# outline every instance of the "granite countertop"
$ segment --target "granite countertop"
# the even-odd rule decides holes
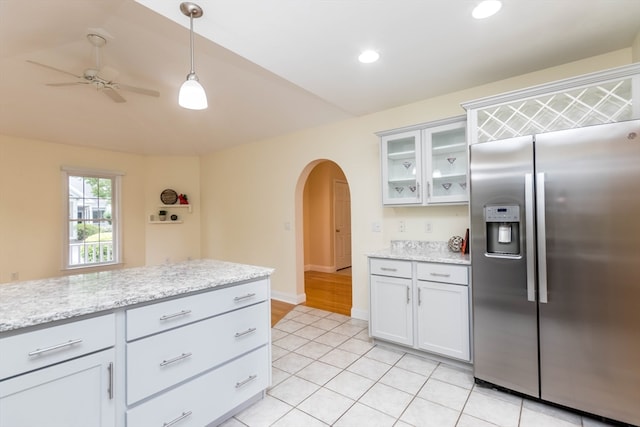
[[[180,263],[90,273],[38,280],[0,284],[0,333],[21,328],[128,306],[136,304],[258,278],[270,276],[274,269],[213,260],[193,260]]]
[[[378,258],[384,258],[417,261],[470,265],[471,263],[469,254],[463,254],[460,252],[454,252],[449,249],[447,242],[418,241],[408,240],[400,240],[396,241],[391,241],[391,245],[389,248],[367,254],[369,257]]]

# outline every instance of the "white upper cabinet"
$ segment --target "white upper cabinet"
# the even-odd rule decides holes
[[[381,139],[382,200],[384,206],[447,204],[468,203],[467,183],[468,161],[466,134],[466,120],[464,115],[453,118],[421,124],[405,128],[376,133]]]

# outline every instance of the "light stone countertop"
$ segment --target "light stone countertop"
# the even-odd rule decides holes
[[[274,269],[214,260],[203,259],[156,266],[131,268],[67,276],[47,279],[0,284],[0,333],[17,329],[123,307],[169,297],[176,296],[258,278],[270,276]]]
[[[460,252],[454,252],[449,249],[447,242],[418,241],[410,240],[398,240],[392,241],[389,248],[367,254],[371,258],[383,258],[416,261],[456,264],[470,265],[471,263],[469,254],[463,254]]]

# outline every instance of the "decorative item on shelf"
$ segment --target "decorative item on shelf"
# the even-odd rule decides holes
[[[170,189],[166,189],[161,192],[160,198],[162,203],[165,204],[170,205],[175,204],[178,200],[178,195],[174,190]]]
[[[466,254],[470,253],[469,252],[469,228],[466,229],[465,237],[462,244],[461,249],[461,253]]]
[[[170,217],[170,218],[172,221],[176,221],[178,219],[178,215],[174,214],[173,213]]]
[[[449,239],[448,244],[449,249],[453,252],[460,252],[462,247],[463,241],[463,237],[459,236],[454,236]]]
[[[406,162],[403,162],[403,167],[404,165],[405,169],[409,169],[412,165],[412,162],[408,161],[404,161]]]
[[[404,188],[405,187],[397,186],[396,185],[395,190],[399,193],[397,194],[401,194],[403,192]]]
[[[165,210],[159,210],[158,214],[160,222],[161,221],[165,221],[166,219],[167,211]]]
[[[459,183],[459,186],[464,190],[466,190],[467,184],[466,182],[461,182],[463,183]]]
[[[415,185],[411,185],[408,187],[412,193],[416,193],[415,192],[417,188],[417,186]]]
[[[189,203],[189,202],[186,194],[178,194],[179,204],[184,205],[190,204]]]
[[[442,183],[442,187],[446,190],[449,190],[451,188],[452,184],[453,183]]]

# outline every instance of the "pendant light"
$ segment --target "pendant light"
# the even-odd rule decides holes
[[[194,69],[194,42],[193,19],[203,16],[203,10],[199,5],[189,2],[184,2],[180,4],[180,9],[182,13],[190,18],[190,71],[180,89],[178,102],[181,107],[189,109],[198,110],[206,109],[208,106],[206,94],[204,89],[200,83]]]

